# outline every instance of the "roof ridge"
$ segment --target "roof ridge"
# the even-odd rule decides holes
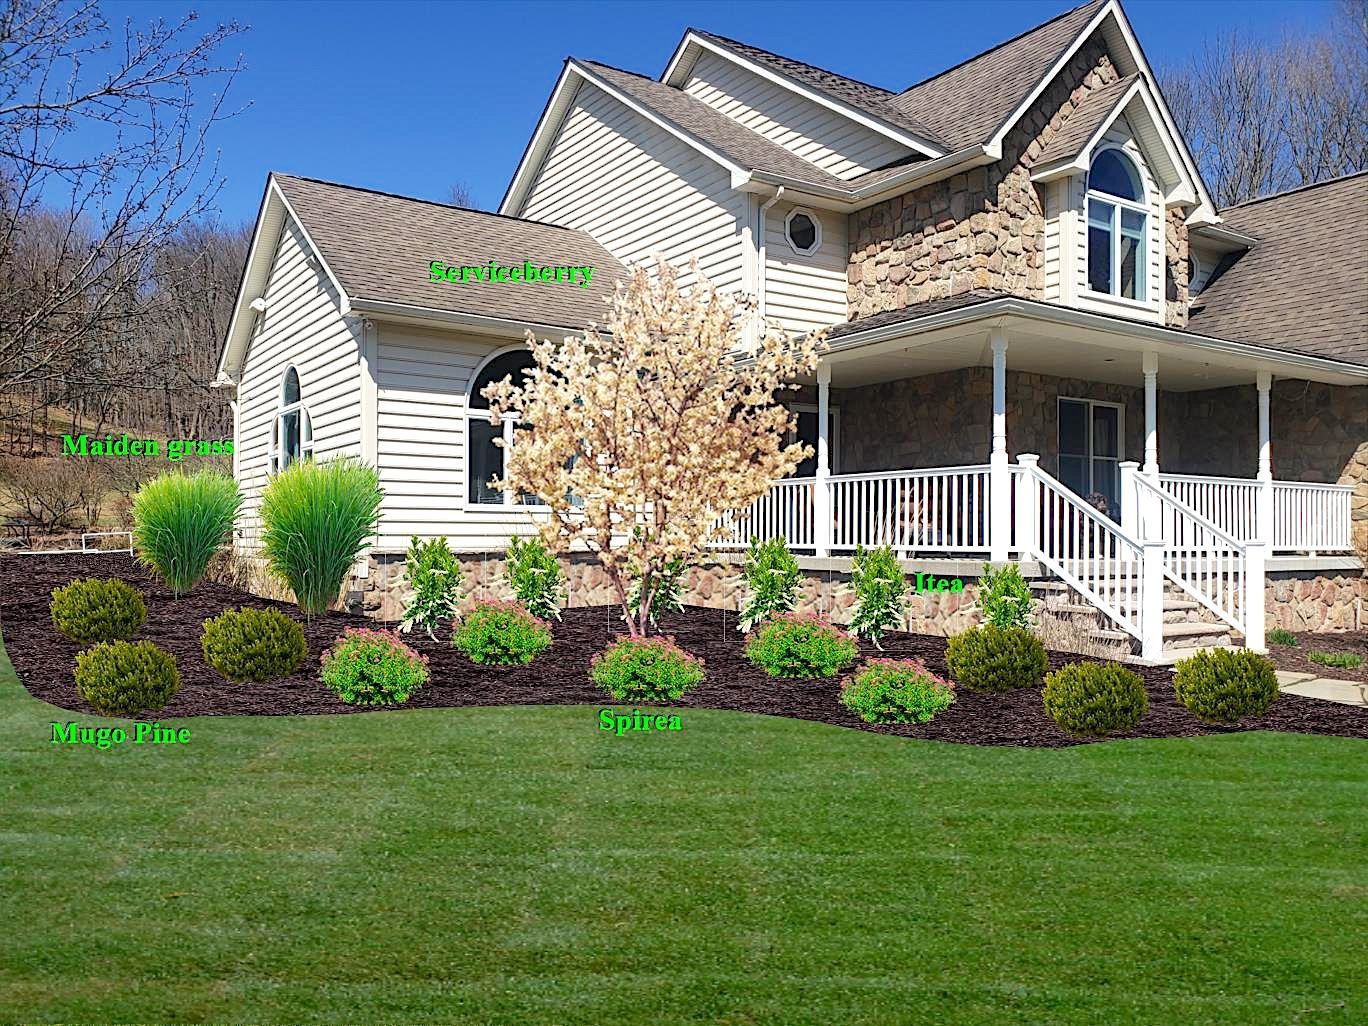
[[[660,85],[665,85],[660,80],[649,75],[623,68],[601,61],[590,58],[583,58],[571,56],[570,61],[604,68]]]
[[[890,97],[897,96],[897,91],[881,86],[796,58],[775,52],[762,47],[705,30],[689,27],[685,33],[694,33],[730,44],[745,47],[784,61],[788,61],[822,73],[835,76],[864,87],[884,93]]]
[[[1357,177],[1368,175],[1368,167],[1361,170],[1340,175],[1332,178],[1310,183],[1306,183],[1228,206],[1220,209],[1218,213],[1242,208],[1269,200],[1277,199],[1323,186],[1344,182]]]

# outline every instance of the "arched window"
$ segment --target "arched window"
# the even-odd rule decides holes
[[[533,366],[532,354],[524,348],[498,353],[487,360],[473,376],[468,394],[466,433],[467,437],[467,501],[471,504],[514,504],[519,498],[494,489],[489,482],[503,475],[504,452],[513,449],[516,430],[514,419],[505,417],[498,428],[490,422],[489,401],[482,393],[486,386],[511,377],[514,387],[524,384],[526,371]],[[504,440],[503,450],[495,444],[496,437]]]
[[[1115,148],[1106,148],[1097,153],[1091,164],[1087,185],[1088,239],[1088,286],[1093,291],[1139,301],[1146,300],[1146,245],[1148,210],[1143,182],[1137,169],[1128,157]]]
[[[274,420],[270,464],[272,472],[282,470],[292,462],[312,455],[313,449],[311,422],[307,408],[303,403],[299,375],[293,366],[287,368],[282,380],[278,396],[277,412]]]

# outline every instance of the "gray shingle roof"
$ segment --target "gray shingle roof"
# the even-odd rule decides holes
[[[548,224],[276,173],[273,177],[349,297],[413,305],[434,310],[577,328],[591,321],[603,323],[614,282],[627,276],[622,264],[586,233]],[[479,266],[493,260],[507,267],[529,261],[538,266],[590,266],[595,268],[588,289],[568,282],[430,282],[428,268],[431,260]]]
[[[1226,339],[1257,344],[1368,366],[1368,171],[1222,210],[1225,225],[1258,238],[1258,246],[1219,266],[1209,284],[1195,299],[1188,319],[1191,330]]]
[[[1077,156],[1087,142],[1112,113],[1122,96],[1140,76],[1133,74],[1090,92],[1068,117],[1032,165],[1042,167],[1059,161],[1067,161]]]

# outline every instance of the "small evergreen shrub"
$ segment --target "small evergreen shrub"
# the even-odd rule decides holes
[[[81,643],[110,641],[131,638],[147,620],[147,610],[140,592],[121,580],[87,578],[73,581],[52,591],[50,614],[54,627],[69,639]]]
[[[881,648],[880,641],[885,632],[901,625],[907,604],[908,594],[906,578],[891,548],[885,546],[867,551],[858,546],[851,564],[851,585],[856,597],[850,625],[852,632],[871,641],[876,647]]]
[[[413,594],[407,603],[398,628],[401,633],[410,633],[415,626],[422,628],[432,640],[436,640],[435,630],[456,618],[458,605],[458,591],[462,576],[459,560],[449,548],[445,536],[424,542],[414,535],[406,555],[404,577]]]
[[[548,623],[535,617],[516,602],[485,601],[476,604],[466,615],[453,632],[452,643],[475,663],[499,665],[527,664],[552,644],[552,634]]]
[[[757,625],[772,616],[793,611],[797,602],[797,589],[802,575],[796,559],[789,550],[784,537],[775,537],[763,542],[753,537],[746,555],[743,572],[749,594],[738,624],[739,630],[747,634]]]
[[[977,602],[982,612],[982,622],[1001,628],[1015,628],[1028,629],[1031,625],[1032,596],[1028,585],[1015,564],[996,569],[986,562],[978,585]]]
[[[704,680],[703,661],[679,647],[671,637],[658,637],[639,639],[619,637],[614,643],[593,657],[589,673],[591,681],[620,702],[672,702]]]
[[[848,633],[817,617],[790,613],[778,615],[767,622],[751,638],[744,649],[747,658],[771,676],[791,678],[816,678],[832,676],[849,666],[858,657],[858,645]]]
[[[155,571],[178,597],[190,590],[203,576],[213,555],[228,538],[243,500],[236,482],[228,474],[206,468],[193,474],[167,473],[145,483],[138,490],[132,503],[133,539],[139,562]]]
[[[133,716],[147,710],[161,710],[180,688],[180,681],[173,655],[150,641],[106,641],[77,654],[74,675],[77,693],[96,710],[107,715]]]
[[[1002,628],[991,625],[982,625],[950,638],[947,647],[947,663],[954,680],[973,691],[1004,691],[1016,688],[1039,687],[1048,665],[1048,658],[1042,642],[1027,630],[1014,627]]]
[[[427,657],[415,651],[391,631],[366,628],[348,628],[322,656],[321,679],[341,700],[349,704],[373,706],[397,705],[406,702],[429,678]]]
[[[1299,644],[1296,637],[1292,632],[1278,628],[1268,631],[1266,636],[1268,643],[1275,645],[1287,647],[1295,647]]]
[[[1314,663],[1332,668],[1345,669],[1356,669],[1363,664],[1363,658],[1355,653],[1347,652],[1332,652],[1313,650],[1308,653],[1307,658]]]
[[[206,662],[228,680],[238,682],[261,682],[292,674],[307,658],[307,644],[301,626],[279,610],[242,607],[204,621],[201,645]]]
[[[683,574],[686,568],[682,557],[669,561],[656,577],[648,616],[650,624],[654,627],[661,616],[682,611]],[[642,582],[639,573],[634,574],[628,593],[628,608],[634,618],[640,615],[642,597],[641,592]]]
[[[953,685],[935,675],[919,660],[872,659],[842,688],[840,701],[868,723],[927,723],[954,702]]]
[[[1138,674],[1115,663],[1078,662],[1069,664],[1047,676],[1042,694],[1045,711],[1067,733],[1075,736],[1094,737],[1132,730],[1148,710],[1148,700],[1143,680]]]
[[[526,540],[512,537],[507,548],[505,567],[506,578],[517,599],[534,617],[561,620],[561,608],[566,596],[566,577],[557,559],[538,538]]]
[[[1177,700],[1202,721],[1216,723],[1232,723],[1244,717],[1264,715],[1278,695],[1278,684],[1273,665],[1265,658],[1249,650],[1211,649],[1202,651],[1176,663],[1174,670],[1174,684]]]

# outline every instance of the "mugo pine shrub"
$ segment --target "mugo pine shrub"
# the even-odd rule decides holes
[[[110,641],[95,645],[77,655],[74,674],[77,693],[94,708],[103,714],[132,716],[147,710],[161,710],[180,688],[180,681],[173,655],[150,641]]]
[[[1148,700],[1143,680],[1138,674],[1116,663],[1079,662],[1069,664],[1047,676],[1042,694],[1045,712],[1068,734],[1083,737],[1095,737],[1132,730],[1148,710]]]
[[[416,626],[423,628],[431,640],[436,640],[434,630],[455,619],[458,605],[458,591],[462,576],[458,559],[448,546],[445,537],[437,538],[424,543],[415,535],[406,556],[404,578],[414,592],[406,606],[398,628],[401,633],[408,633]]]
[[[262,548],[273,573],[293,590],[300,609],[310,615],[323,612],[336,600],[348,572],[364,550],[377,527],[381,494],[375,470],[355,459],[343,458],[320,463],[311,459],[297,460],[269,480],[262,495]]]
[[[919,660],[871,659],[841,690],[840,701],[867,722],[884,724],[903,723],[926,723],[954,702],[953,685],[935,675]]]
[[[476,604],[453,631],[452,643],[475,663],[501,665],[527,664],[552,644],[552,634],[548,623],[535,617],[516,602],[485,601]]]
[[[797,561],[788,548],[784,537],[775,537],[763,542],[754,537],[746,554],[743,573],[749,591],[746,603],[737,628],[747,634],[757,625],[774,615],[792,612],[797,604],[797,588],[802,575]]]
[[[886,631],[900,626],[906,609],[908,592],[906,579],[891,548],[887,546],[868,551],[858,546],[851,564],[851,585],[856,597],[849,628],[856,634],[866,638],[879,648],[881,638]]]
[[[668,702],[676,700],[704,680],[703,661],[680,648],[670,636],[641,639],[620,637],[615,643],[593,657],[589,673],[590,680],[620,702]]]
[[[517,599],[534,617],[561,620],[560,610],[566,596],[566,579],[559,562],[539,538],[525,540],[514,537],[510,539],[506,554],[505,569],[506,578]]]
[[[947,662],[952,678],[972,691],[1004,691],[1016,688],[1039,687],[1048,665],[1048,657],[1042,643],[1027,630],[1017,627],[1001,628],[987,624],[969,630],[951,638],[947,646]]]
[[[751,637],[745,648],[747,658],[771,676],[791,678],[818,678],[834,675],[849,666],[858,657],[858,647],[852,636],[818,617],[790,613],[778,615],[770,620]]]
[[[301,626],[276,608],[260,609],[240,607],[204,621],[201,646],[206,662],[228,680],[238,682],[262,682],[291,674],[301,665],[307,656],[307,643]]]
[[[982,622],[1001,628],[1029,628],[1031,624],[1032,597],[1029,586],[1022,576],[1017,566],[1013,564],[994,570],[990,563],[985,563],[983,575],[980,579],[977,592],[977,602],[982,612]]]
[[[1264,715],[1278,695],[1278,684],[1273,665],[1266,658],[1248,650],[1213,649],[1201,651],[1175,664],[1174,684],[1177,700],[1202,721],[1216,723],[1232,723],[1244,717]]]
[[[243,500],[235,480],[221,472],[205,469],[192,474],[167,473],[143,484],[134,497],[131,513],[133,521],[133,542],[140,562],[158,574],[178,597],[188,591],[203,577],[211,558],[229,536]]]
[[[49,613],[54,627],[69,639],[81,643],[110,641],[131,638],[146,621],[147,612],[143,598],[137,590],[119,579],[77,579],[53,590]]]
[[[362,628],[348,628],[322,657],[321,679],[341,700],[349,704],[375,706],[397,705],[406,702],[429,678],[428,659],[406,645],[395,633],[385,630]]]

